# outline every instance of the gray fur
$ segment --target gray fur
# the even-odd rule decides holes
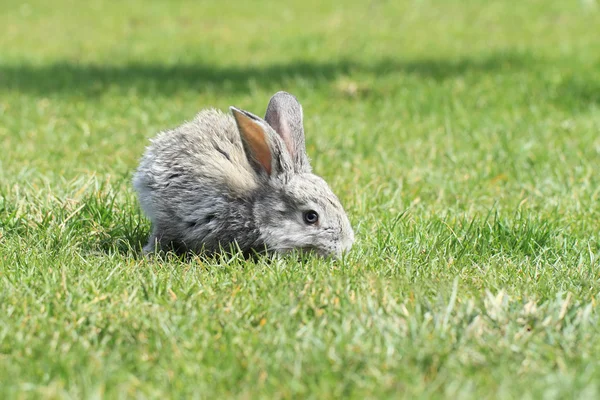
[[[293,160],[296,172],[300,173],[304,172],[311,173],[311,168],[310,163],[306,152],[304,131],[303,124],[303,111],[301,106],[296,97],[286,92],[281,91],[273,95],[268,105],[264,120],[278,133],[285,143],[289,153]]]
[[[352,246],[354,239],[353,231],[341,204],[323,179],[311,173],[304,143],[301,106],[294,97],[284,92],[273,95],[267,111],[267,121],[245,111],[230,108],[236,118],[213,109],[202,110],[193,121],[185,123],[177,128],[159,133],[147,149],[135,174],[133,182],[143,210],[152,222],[153,229],[144,252],[174,248],[179,251],[206,252],[213,253],[234,244],[244,251],[261,250],[283,253],[296,249],[312,250],[320,254],[338,257]],[[250,118],[267,140],[272,168],[270,174],[262,167],[248,143],[240,123],[245,117]],[[319,214],[319,224],[307,225],[303,219],[303,211],[314,210]],[[290,154],[290,142],[294,147]]]

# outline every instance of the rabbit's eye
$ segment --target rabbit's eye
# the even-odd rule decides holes
[[[303,215],[305,223],[312,225],[313,224],[317,223],[319,217],[317,212],[313,210],[311,210],[304,212],[304,215]]]

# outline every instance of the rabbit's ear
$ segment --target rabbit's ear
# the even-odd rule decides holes
[[[286,92],[280,91],[273,95],[271,98],[266,111],[265,120],[277,133],[282,139],[292,160],[295,169],[299,172],[310,172],[310,164],[306,153],[305,140],[303,125],[303,114],[302,107],[296,97]]]
[[[269,144],[268,134],[263,127],[263,123],[258,117],[248,112],[233,107],[229,107],[236,121],[246,153],[248,158],[256,169],[261,169],[269,175],[271,175],[272,169],[272,150]]]

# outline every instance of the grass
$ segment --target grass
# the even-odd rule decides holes
[[[600,324],[597,303],[600,290],[600,4],[594,1],[382,1],[333,3],[312,1],[256,2],[129,1],[55,2],[5,0],[0,3],[0,298],[0,397],[5,398],[299,398],[597,398],[600,394]],[[151,227],[139,210],[129,179],[150,137],[191,117],[202,107],[235,105],[261,114],[272,92],[285,89],[299,96],[305,109],[308,150],[315,170],[329,182],[347,209],[358,238],[353,250],[342,262],[285,259],[246,261],[235,255],[206,260],[144,260],[139,251]]]

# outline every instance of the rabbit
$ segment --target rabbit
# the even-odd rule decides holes
[[[295,96],[285,92],[278,92],[271,97],[264,119],[232,106],[229,115],[215,109],[201,110],[194,119],[172,130],[160,132],[147,149],[132,180],[142,209],[152,223],[152,232],[143,250],[145,254],[171,249],[181,253],[214,253],[233,245],[245,252],[288,253],[294,250],[313,252],[323,256],[337,258],[350,249],[354,241],[354,233],[348,218],[340,202],[324,180],[313,173],[306,151],[303,123],[303,110]]]

